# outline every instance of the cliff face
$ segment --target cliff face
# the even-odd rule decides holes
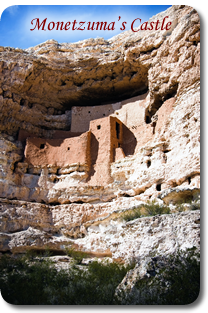
[[[107,40],[101,38],[85,40],[72,44],[60,44],[53,40],[25,50],[0,47],[0,107],[1,117],[0,160],[1,234],[1,251],[23,252],[27,249],[43,249],[47,246],[55,250],[63,250],[65,245],[70,244],[72,239],[85,237],[74,242],[84,250],[92,250],[96,253],[106,253],[117,258],[123,257],[113,243],[107,244],[101,235],[91,235],[94,231],[90,227],[95,221],[99,224],[100,219],[108,218],[115,211],[130,208],[146,200],[158,198],[168,204],[183,200],[187,196],[193,200],[200,191],[200,31],[200,21],[197,12],[188,6],[174,6],[154,17],[150,21],[161,20],[167,15],[172,23],[171,30],[126,32]],[[193,226],[193,235],[195,239],[190,245],[198,245],[198,234]],[[98,244],[89,246],[91,236]],[[186,235],[181,242],[177,247],[183,246]],[[193,223],[197,216],[189,214],[193,217]],[[130,250],[129,255],[135,254]]]

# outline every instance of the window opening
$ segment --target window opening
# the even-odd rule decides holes
[[[120,133],[120,124],[116,122],[116,133],[117,139],[119,139]]]

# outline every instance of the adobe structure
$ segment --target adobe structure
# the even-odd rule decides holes
[[[101,185],[110,183],[112,180],[110,173],[110,164],[119,159],[125,157],[122,147],[123,141],[123,125],[121,121],[115,117],[110,116],[103,118],[94,120],[90,122],[90,130],[78,136],[72,138],[56,139],[48,139],[32,137],[28,137],[26,140],[25,153],[24,151],[25,158],[25,162],[35,167],[40,167],[42,168],[47,166],[61,168],[78,164],[84,168],[88,175],[87,180],[90,184]]]
[[[57,173],[60,173],[62,168],[73,168],[78,164],[85,173],[81,182],[91,185],[97,185],[101,186],[113,182],[110,171],[110,167],[113,162],[123,159],[125,156],[134,155],[138,149],[154,137],[155,133],[160,132],[160,128],[166,123],[173,108],[175,101],[175,97],[165,101],[153,118],[149,117],[147,106],[149,100],[148,93],[116,103],[97,106],[77,107],[73,107],[71,111],[71,131],[55,131],[52,139],[38,138],[21,130],[19,133],[19,140],[26,143],[24,155],[25,157],[24,162],[28,163],[31,171],[31,167],[42,168],[47,167],[52,168],[56,168]],[[68,174],[73,170],[69,169]]]
[[[101,38],[89,39],[75,43],[62,43],[52,40],[24,50],[0,46],[0,110],[1,114],[0,133],[0,189],[1,205],[0,222],[1,228],[0,251],[18,253],[31,249],[43,249],[48,248],[61,251],[75,239],[78,250],[96,253],[108,253],[116,259],[149,257],[153,253],[159,255],[161,251],[174,253],[179,246],[192,248],[198,240],[196,229],[198,218],[194,211],[192,223],[189,213],[184,212],[167,217],[150,218],[128,223],[126,229],[115,221],[115,214],[132,209],[147,201],[155,200],[159,203],[170,205],[171,211],[175,204],[191,200],[198,201],[200,190],[200,19],[198,14],[193,8],[186,6],[173,6],[149,20],[161,20],[167,16],[172,23],[171,30],[152,31],[124,32],[108,40]],[[166,228],[168,218],[170,227]],[[182,224],[179,215],[184,220]]]

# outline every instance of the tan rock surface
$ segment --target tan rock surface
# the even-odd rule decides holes
[[[70,120],[67,115],[72,106],[77,105],[101,104],[105,101],[117,102],[121,98],[129,98],[134,94],[149,89],[150,93],[150,104],[152,114],[166,97],[177,92],[182,93],[184,89],[199,81],[199,57],[200,41],[199,31],[200,27],[198,13],[188,6],[174,6],[158,15],[159,19],[167,15],[172,22],[172,28],[168,31],[147,31],[134,33],[130,31],[122,33],[107,41],[101,38],[85,40],[77,43],[69,44],[60,44],[53,40],[47,42],[26,50],[18,50],[10,48],[4,48],[1,52],[1,87],[2,91],[1,102],[8,105],[1,108],[4,115],[4,121],[1,125],[1,129],[15,135],[21,122],[23,128],[36,133],[47,133],[41,128],[54,129],[63,129],[69,127]],[[34,117],[31,122],[31,112]]]
[[[1,232],[0,249],[3,251],[11,251],[15,253],[24,252],[29,249],[37,250],[49,248],[63,253],[64,249],[72,244],[79,249],[98,255],[103,255],[107,252],[115,259],[122,259],[129,262],[133,258],[141,258],[149,256],[153,254],[158,255],[173,253],[178,249],[185,249],[193,246],[200,247],[200,214],[199,210],[165,215],[159,215],[151,217],[144,217],[129,222],[125,222],[115,218],[117,215],[116,211],[112,212],[112,206],[88,205],[90,204],[81,205],[77,204],[50,206],[43,204],[37,204],[20,201],[12,201],[4,200],[1,204],[1,211],[0,224]]]
[[[54,39],[25,50],[0,47],[0,112],[1,116],[0,131],[0,196],[2,200],[1,222],[2,250],[21,251],[21,245],[29,248],[29,237],[34,238],[34,247],[44,248],[47,244],[58,249],[72,238],[90,236],[88,227],[94,220],[106,217],[114,211],[130,208],[142,201],[158,197],[169,203],[177,196],[182,200],[189,190],[193,199],[200,189],[200,22],[198,14],[193,8],[186,6],[174,6],[152,18],[151,21],[168,16],[172,24],[171,30],[137,32],[127,31],[108,40],[100,38],[81,41],[77,43],[58,44]],[[101,241],[100,233],[95,246],[98,251],[111,247]],[[111,251],[116,259],[123,255],[116,249]],[[90,141],[82,140],[90,131],[92,135]],[[73,146],[67,151],[69,159],[65,153],[69,143]],[[46,240],[47,232],[52,232],[52,237]],[[182,217],[188,220],[194,213]],[[130,252],[128,256],[133,255],[132,249],[128,248]],[[55,236],[56,231],[61,238]],[[188,238],[184,235],[182,241]],[[38,240],[38,233],[42,239]]]
[[[93,225],[88,228],[88,234],[85,238],[75,240],[78,247],[88,251],[96,251],[103,252],[110,249],[113,259],[122,259],[130,262],[134,257],[136,260],[141,259],[149,256],[166,255],[174,253],[179,249],[185,250],[194,246],[196,246],[199,250],[200,244],[200,227],[199,223],[200,219],[200,215],[199,211],[192,211],[174,214],[140,218],[126,223],[111,220],[111,222],[99,224],[95,226]]]

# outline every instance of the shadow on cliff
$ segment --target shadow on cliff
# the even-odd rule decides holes
[[[137,140],[133,133],[131,132],[129,128],[127,128],[124,124],[122,125],[123,129],[123,142],[122,146],[125,156],[132,155],[134,154],[137,143]]]
[[[93,133],[91,133],[91,146],[90,150],[91,158],[91,167],[90,165],[89,175],[87,181],[88,182],[95,173],[94,164],[95,166],[98,155],[99,144],[98,141]]]
[[[135,153],[135,149],[137,144],[137,140],[133,133],[123,124],[122,126],[123,128],[123,142],[122,147],[125,154],[125,156],[133,155]],[[91,147],[90,151],[91,157],[91,164],[88,178],[86,182],[89,182],[92,177],[95,173],[95,169],[94,168],[97,160],[99,147],[99,143],[93,133],[91,135]]]

